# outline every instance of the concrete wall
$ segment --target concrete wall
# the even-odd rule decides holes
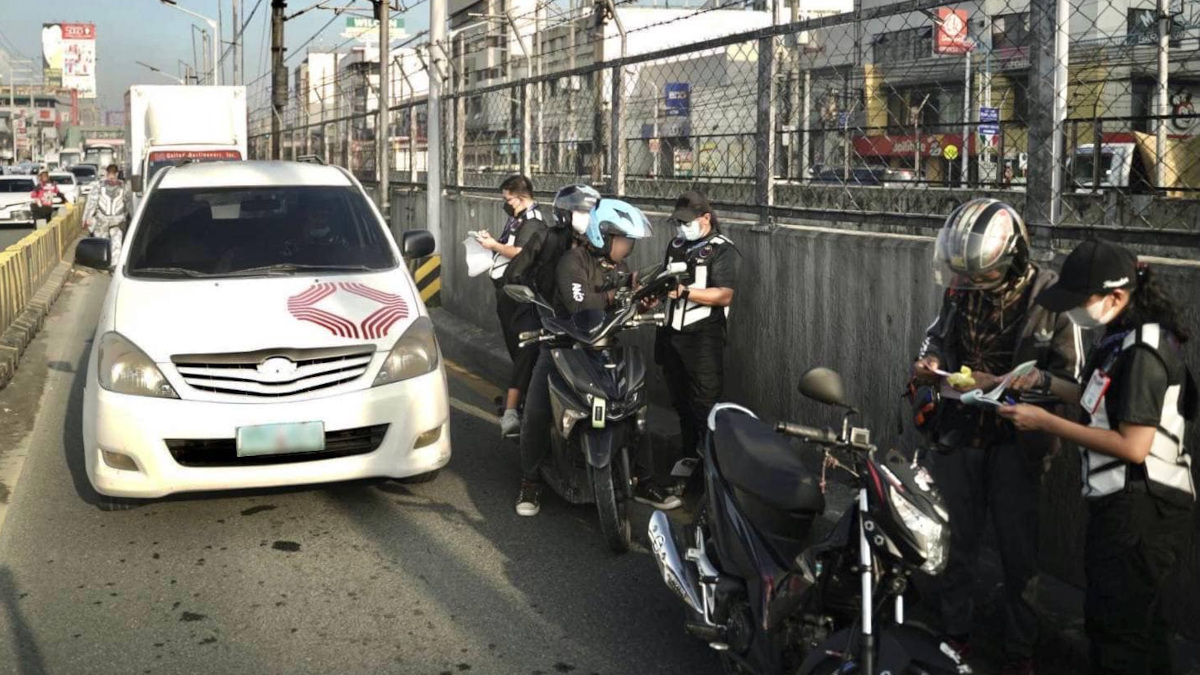
[[[810,225],[782,226],[769,231],[755,231],[743,223],[728,222],[725,228],[743,254],[732,318],[727,363],[727,399],[748,405],[766,417],[824,424],[837,422],[829,411],[801,397],[794,389],[800,375],[811,366],[828,365],[843,374],[849,395],[863,412],[859,422],[872,428],[878,444],[914,448],[912,433],[898,434],[898,425],[908,414],[900,399],[913,355],[938,307],[940,296],[931,276],[932,239],[916,236],[854,232]],[[503,221],[499,199],[470,195],[447,195],[442,201],[443,307],[499,337],[491,282],[484,277],[466,278],[461,243],[468,230],[498,229]],[[1082,585],[1082,543],[1086,517],[1079,493],[1078,456],[1072,449],[1058,455],[1046,477],[1043,499],[1042,550],[1044,570]],[[1154,262],[1185,310],[1196,338],[1189,346],[1190,364],[1200,373],[1200,263],[1155,258]],[[1190,565],[1176,575],[1170,599],[1176,626],[1197,636],[1200,615],[1200,562],[1193,551]],[[425,226],[425,193],[397,193],[392,199],[396,231]],[[631,262],[635,268],[659,261],[672,233],[659,226],[652,241],[639,242]],[[656,370],[650,395],[665,404],[667,397]],[[649,349],[653,331],[645,328],[629,338]],[[1189,436],[1190,447],[1200,447],[1200,424],[1193,424]],[[1039,254],[1057,268],[1063,255],[1044,250]],[[656,224],[666,214],[647,211]],[[1058,242],[1067,251],[1075,242]]]

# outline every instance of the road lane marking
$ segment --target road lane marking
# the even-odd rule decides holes
[[[470,415],[490,424],[497,426],[499,425],[499,420],[496,415],[471,404],[463,402],[455,398],[451,397],[450,402],[451,407],[460,412]]]
[[[449,359],[444,359],[445,366],[451,375],[477,393],[492,401],[504,395],[505,391],[495,385],[469,369]]]

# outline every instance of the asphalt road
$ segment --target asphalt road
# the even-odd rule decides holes
[[[33,231],[32,228],[4,225],[0,227],[0,251],[15,243]]]
[[[616,557],[604,547],[592,510],[548,499],[540,516],[524,520],[512,512],[519,472],[515,446],[499,441],[493,417],[488,416],[490,384],[452,369],[454,459],[436,481],[418,486],[380,480],[280,490],[182,496],[119,512],[102,511],[84,476],[79,423],[87,350],[107,282],[105,277],[79,273],[65,291],[11,386],[0,392],[0,469],[20,473],[19,483],[0,482],[0,501],[8,501],[0,536],[0,673],[314,673],[391,672],[435,675],[464,672],[533,674],[718,673],[714,654],[682,632],[677,602],[660,583],[654,563],[644,548]]]

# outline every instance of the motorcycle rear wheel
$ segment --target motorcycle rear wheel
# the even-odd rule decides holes
[[[590,475],[602,533],[611,550],[616,553],[623,553],[628,550],[631,542],[631,527],[628,514],[628,504],[626,483],[629,479],[624,475],[615,457],[605,468],[588,467]]]

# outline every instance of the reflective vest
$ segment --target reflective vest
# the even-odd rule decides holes
[[[1191,468],[1191,457],[1184,445],[1185,420],[1182,401],[1187,380],[1185,375],[1184,382],[1168,386],[1161,408],[1161,415],[1151,450],[1144,463],[1147,479],[1153,492],[1155,486],[1162,486],[1195,497]],[[1158,324],[1146,324],[1124,337],[1120,347],[1103,359],[1084,390],[1081,402],[1091,418],[1088,426],[1109,430],[1113,429],[1107,410],[1107,393],[1110,388],[1106,378],[1122,353],[1134,347],[1150,349],[1160,358],[1162,332]],[[1127,486],[1131,464],[1125,460],[1080,448],[1084,481],[1083,492],[1084,497],[1101,497],[1123,491]]]
[[[692,289],[702,289],[709,288],[709,264],[715,256],[717,247],[734,245],[725,235],[718,233],[706,239],[690,242],[681,237],[674,239],[668,249],[666,259],[667,264],[684,261],[688,266],[688,275],[692,280],[688,287]],[[668,326],[673,330],[678,331],[711,317],[714,311],[722,311],[728,318],[729,308],[716,308],[680,298],[668,301]]]
[[[538,205],[534,203],[518,216],[510,217],[499,239],[504,245],[511,246],[515,244],[517,231],[524,220],[543,220]],[[503,279],[511,260],[497,252],[493,253],[490,275],[492,280],[499,281]]]

